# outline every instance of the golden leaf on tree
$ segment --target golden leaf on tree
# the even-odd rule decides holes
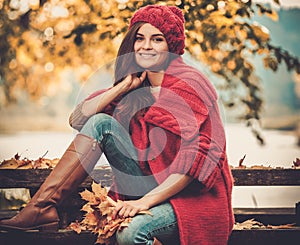
[[[227,65],[228,69],[233,70],[236,68],[236,62],[233,60],[229,60],[227,63]]]

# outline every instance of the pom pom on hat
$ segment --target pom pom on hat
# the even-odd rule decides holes
[[[129,29],[134,24],[138,22],[144,22],[148,23],[152,25],[161,31],[164,35],[168,44],[169,52],[180,55],[184,53],[185,42],[184,25],[184,16],[182,12],[178,7],[174,6],[149,5],[139,9],[133,16],[130,22]]]

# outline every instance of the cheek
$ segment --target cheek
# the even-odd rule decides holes
[[[165,43],[165,47],[164,48],[167,53],[169,50],[168,45],[169,44]]]
[[[139,50],[139,46],[140,46],[136,41],[134,44],[133,50],[134,48],[134,52],[138,51]]]
[[[167,43],[163,43],[165,44],[161,44],[157,47],[157,51],[158,50],[161,52],[168,52],[169,51]]]

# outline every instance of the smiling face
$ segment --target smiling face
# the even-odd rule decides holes
[[[148,23],[146,23],[140,27],[136,34],[134,45],[135,59],[137,64],[141,67],[145,69],[149,69],[153,70],[158,71],[162,70],[167,61],[168,55],[168,45],[166,40],[163,34],[160,30]]]

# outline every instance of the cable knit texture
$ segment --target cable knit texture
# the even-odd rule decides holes
[[[175,173],[186,174],[193,177],[194,181],[182,191],[170,199],[178,221],[181,245],[225,245],[232,229],[234,220],[231,203],[231,197],[233,181],[227,160],[224,129],[220,118],[217,103],[217,95],[214,88],[210,83],[200,72],[184,63],[182,59],[179,57],[172,61],[165,74],[159,96],[155,103],[151,106],[144,115],[139,114],[131,120],[130,128],[132,141],[137,148],[140,159],[147,159],[139,163],[145,174],[149,174],[149,167],[154,175],[158,183],[162,183],[170,174]],[[106,108],[105,112],[113,115],[113,109],[118,102],[114,102]],[[98,91],[90,97],[93,97],[104,91]]]
[[[174,53],[180,55],[184,53],[185,42],[184,25],[184,17],[182,11],[178,7],[174,6],[150,5],[140,8],[133,16],[130,22],[130,29],[134,23],[139,22],[144,22],[149,23],[161,31],[164,35],[168,44],[169,52]]]

